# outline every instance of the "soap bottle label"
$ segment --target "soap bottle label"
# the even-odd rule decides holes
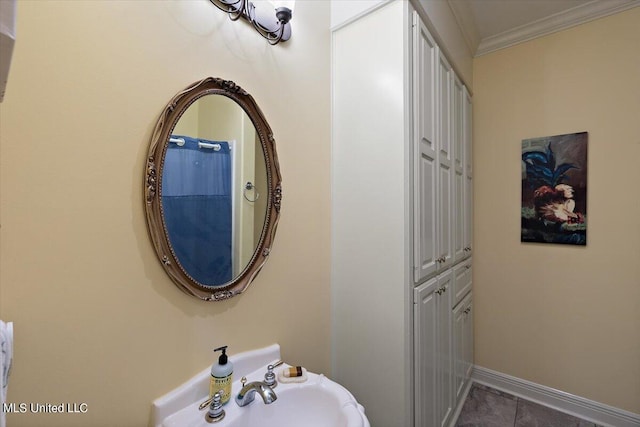
[[[229,400],[231,396],[232,382],[232,375],[220,378],[212,375],[210,381],[210,392],[209,394],[211,398],[217,391],[222,390],[224,394],[222,397],[221,402],[222,404],[226,404]]]

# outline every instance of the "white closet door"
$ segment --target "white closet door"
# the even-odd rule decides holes
[[[414,227],[415,231],[414,238],[414,279],[417,284],[437,272],[438,266],[437,260],[439,256],[437,224],[437,176],[436,119],[435,107],[436,99],[436,65],[437,50],[435,42],[415,11],[413,15],[414,29],[414,35],[413,39],[414,53],[413,57],[414,63],[413,73],[414,79],[414,123],[415,177],[414,186],[415,196]]]
[[[465,223],[465,174],[464,153],[465,149],[464,118],[463,104],[464,100],[464,86],[458,77],[454,75],[452,99],[452,130],[454,161],[454,182],[453,193],[454,197],[453,216],[453,251],[454,263],[458,262],[467,256],[464,231]]]
[[[436,76],[437,86],[437,101],[436,110],[438,114],[437,127],[438,195],[438,249],[439,269],[449,268],[453,261],[453,221],[452,217],[453,207],[453,156],[451,132],[451,105],[453,78],[453,72],[451,67],[442,52],[438,50],[438,71]]]
[[[462,397],[462,393],[470,377],[473,365],[473,320],[472,305],[473,307],[472,293],[470,292],[466,296],[453,310],[453,326],[454,348],[453,354],[454,368],[454,388],[456,401]]]
[[[453,340],[454,348],[453,352],[454,368],[454,388],[456,401],[461,398],[466,382],[466,359],[465,355],[466,348],[465,344],[466,334],[465,321],[467,316],[465,304],[461,303],[453,309]]]
[[[414,290],[414,336],[415,414],[415,427],[422,427],[446,426],[450,420],[453,410],[454,397],[453,392],[452,328],[452,307],[453,271],[449,269],[443,274],[429,280]]]
[[[474,355],[474,345],[473,322],[473,297],[471,292],[468,297],[468,302],[466,305],[466,313],[464,331],[464,349],[463,354],[465,378],[467,381],[470,377],[473,369]]]
[[[463,96],[463,110],[464,132],[464,176],[465,180],[464,187],[464,206],[463,210],[464,214],[464,246],[466,249],[466,255],[471,257],[473,244],[473,175],[472,120],[472,99],[465,86]]]
[[[438,393],[437,386],[437,369],[436,365],[437,355],[436,350],[437,346],[438,300],[440,298],[437,278],[433,278],[414,290],[414,350],[415,406],[415,427],[432,427],[437,425],[436,406]]]
[[[438,276],[438,287],[441,292],[438,296],[437,313],[437,353],[436,357],[438,394],[437,397],[437,425],[444,427],[448,425],[454,406],[453,373],[452,342],[453,333],[452,326],[452,315],[453,271],[450,269]]]

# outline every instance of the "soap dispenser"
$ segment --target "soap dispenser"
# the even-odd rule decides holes
[[[214,352],[221,351],[221,355],[219,357],[217,363],[212,364],[211,373],[209,398],[213,397],[214,394],[220,390],[224,393],[222,397],[221,402],[223,405],[227,403],[231,396],[232,383],[233,365],[228,359],[226,352],[227,346],[224,346],[214,349]]]

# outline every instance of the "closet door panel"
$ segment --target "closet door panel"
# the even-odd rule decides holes
[[[437,190],[435,184],[437,177],[437,164],[432,152],[422,150],[419,154],[418,173],[419,181],[416,187],[417,194],[416,201],[417,212],[415,216],[415,267],[415,281],[419,283],[430,276],[436,273],[438,266],[437,259],[439,255],[437,225]]]
[[[452,169],[441,163],[438,166],[438,186],[437,190],[438,194],[438,252],[440,261],[438,266],[439,270],[443,270],[451,266],[453,260],[452,237],[454,220],[452,216],[453,188],[452,190]]]
[[[416,119],[414,124],[415,138],[418,143],[427,145],[430,150],[436,151],[436,134],[435,77],[436,72],[435,61],[437,53],[437,48],[434,40],[421,20],[416,12],[414,12],[414,88],[413,93],[415,98],[414,106],[416,113]]]
[[[450,167],[453,160],[451,118],[453,71],[451,67],[441,51],[438,49],[437,98],[436,110],[438,115],[438,146],[440,155],[443,161],[448,162]]]

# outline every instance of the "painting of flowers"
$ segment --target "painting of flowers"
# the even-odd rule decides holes
[[[588,132],[570,134],[522,140],[522,196],[521,219],[521,242],[530,242],[586,245],[587,231],[587,152]]]

